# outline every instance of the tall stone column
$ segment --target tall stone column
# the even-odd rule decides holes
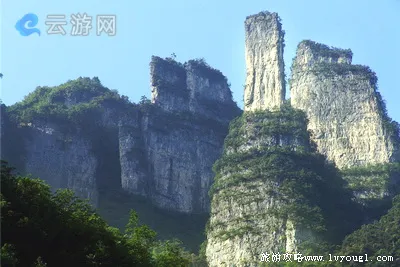
[[[245,51],[247,75],[244,96],[244,111],[265,110],[270,110],[279,108],[283,104],[285,97],[285,88],[284,65],[283,55],[284,45],[284,32],[277,13],[261,12],[261,13],[247,17],[245,23]]]

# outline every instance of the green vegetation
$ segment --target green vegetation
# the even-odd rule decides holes
[[[386,104],[381,95],[377,90],[375,93],[377,100],[379,110],[383,120],[383,125],[389,137],[394,141],[395,145],[400,146],[400,124],[390,118],[387,111]]]
[[[208,214],[185,214],[162,210],[156,207],[146,198],[132,195],[121,190],[105,190],[99,194],[98,211],[101,216],[112,226],[116,227],[123,230],[129,218],[129,211],[133,208],[140,216],[140,222],[149,226],[157,232],[157,237],[161,240],[167,240],[177,238],[182,241],[186,249],[193,253],[197,253],[200,245],[205,239],[204,232],[205,225],[208,218]]]
[[[256,214],[250,218],[242,214],[233,221],[216,221],[212,224],[208,223],[206,230],[207,234],[224,240],[241,236],[248,233],[258,234],[260,229],[254,226],[253,221],[268,220],[268,216],[284,220],[289,219],[295,223],[296,227],[301,226],[311,229],[316,234],[317,240],[301,242],[299,249],[303,255],[324,255],[328,258],[328,252],[337,255],[363,255],[367,253],[374,261],[378,255],[394,256],[395,262],[370,262],[362,266],[397,266],[400,259],[400,224],[400,196],[396,197],[392,208],[390,209],[391,196],[399,192],[396,184],[390,183],[394,177],[400,177],[400,163],[381,164],[347,169],[339,171],[315,150],[315,145],[309,141],[304,114],[287,105],[279,112],[262,111],[245,113],[231,122],[229,133],[225,141],[224,155],[214,164],[215,180],[209,193],[215,205],[225,205],[232,201],[245,206],[249,200],[260,203],[266,198],[273,198],[282,204],[269,208],[267,218],[261,218],[263,214]],[[291,263],[270,263],[264,266],[359,266],[352,263],[325,262],[321,263],[293,262]],[[383,199],[364,201],[361,206],[353,201],[353,194],[367,194],[371,192]],[[378,219],[389,210],[379,221],[366,225],[354,232],[364,223]],[[270,190],[259,190],[262,184]],[[277,231],[272,224],[270,231]]]
[[[173,69],[177,70],[178,69],[182,69],[183,72],[184,70],[184,65],[176,60],[176,57],[172,57],[174,56],[172,54],[171,57],[168,57],[164,59],[160,57],[156,56],[152,56],[150,64],[150,67],[153,67],[158,66],[163,69],[166,68],[174,67]]]
[[[392,182],[400,179],[400,163],[388,163],[384,164],[380,164],[344,169],[341,172],[342,177],[348,182],[348,186],[353,192],[358,202],[363,205],[364,212],[366,221],[369,222],[378,219],[387,212],[391,205],[391,198],[400,192],[400,187],[398,183],[394,183]]]
[[[323,75],[326,77],[335,77],[338,75],[350,75],[348,74],[354,75],[361,76],[369,79],[371,85],[375,88],[377,88],[377,77],[375,72],[371,70],[368,66],[347,64],[335,63],[319,62],[321,63],[314,64],[310,71],[319,74]]]
[[[385,215],[378,221],[372,224],[364,225],[358,230],[346,237],[341,248],[340,249],[338,254],[343,255],[362,255],[367,254],[370,258],[370,262],[367,262],[364,266],[384,267],[399,266],[400,256],[400,195],[399,195],[393,199],[393,206],[386,215]],[[394,260],[393,262],[376,262],[376,256],[393,256]]]
[[[290,103],[286,103],[281,109],[280,112],[262,111],[258,111],[250,113],[245,113],[241,116],[233,120],[230,124],[229,133],[225,140],[225,149],[229,148],[234,150],[247,143],[249,139],[253,140],[258,136],[288,136],[303,141],[304,146],[308,138],[308,134],[306,126],[307,122],[306,115],[302,111],[293,109],[290,105]]]
[[[308,47],[312,50],[313,54],[317,56],[333,58],[335,60],[336,60],[341,57],[349,58],[351,59],[353,55],[352,51],[349,49],[342,49],[334,47],[332,47],[319,43],[309,40],[305,40],[301,42],[300,42],[298,46],[299,47],[301,46],[299,45],[304,45]]]
[[[200,266],[200,262],[196,256],[190,254],[183,249],[180,242],[176,240],[162,241],[157,241],[155,232],[145,225],[140,225],[136,213],[132,211],[124,234],[115,228],[109,226],[86,202],[75,197],[70,190],[60,190],[52,194],[48,185],[40,180],[16,176],[8,165],[2,161],[1,172],[1,222],[2,228],[1,251],[1,258],[2,266],[28,267],[53,266],[157,266],[187,266],[192,262],[197,262],[192,266]]]
[[[214,118],[210,118],[198,115],[188,111],[176,112],[166,112],[162,109],[157,106],[152,105],[150,113],[149,111],[150,121],[150,127],[154,130],[167,133],[174,129],[186,129],[195,127],[198,131],[209,131],[211,130],[218,134],[225,136],[227,133],[227,123],[220,122]],[[231,109],[231,114],[228,113],[224,115],[230,115],[232,119],[238,112],[233,114]]]
[[[34,120],[52,121],[60,123],[81,123],[85,120],[91,121],[94,119],[93,115],[97,114],[106,106],[118,107],[126,112],[132,105],[126,96],[121,96],[114,90],[110,90],[102,86],[97,77],[92,79],[88,78],[79,78],[56,87],[39,87],[33,92],[24,98],[24,100],[8,107],[7,111],[12,119],[19,123],[28,123]]]
[[[369,191],[386,191],[388,190],[392,192],[396,190],[395,188],[388,188],[391,186],[395,186],[394,184],[390,184],[391,179],[390,178],[394,175],[400,175],[400,163],[387,163],[385,164],[380,164],[358,167],[354,167],[342,170],[341,172],[343,176],[349,182],[349,186],[352,190],[356,192]]]
[[[341,171],[343,178],[344,176],[349,183],[349,187],[355,192],[370,191],[388,191],[393,193],[398,191],[399,189],[394,187],[397,185],[390,183],[392,176],[400,176],[400,163],[386,163],[384,164],[379,164],[364,166],[348,168]]]

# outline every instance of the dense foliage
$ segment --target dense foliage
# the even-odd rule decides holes
[[[195,257],[187,253],[181,246],[180,241],[172,240],[161,242],[156,240],[156,233],[145,225],[139,225],[136,213],[132,212],[124,234],[117,229],[110,227],[86,202],[75,197],[70,190],[61,190],[52,195],[48,185],[38,179],[16,176],[8,165],[2,161],[1,172],[1,236],[1,258],[2,266],[19,266],[23,267],[56,266],[177,266],[188,266]]]
[[[123,230],[129,218],[129,211],[132,209],[136,211],[140,217],[140,222],[149,226],[157,232],[157,237],[162,240],[177,238],[182,241],[186,249],[194,253],[198,253],[199,245],[205,240],[204,230],[208,214],[184,214],[172,211],[168,211],[155,207],[153,203],[144,197],[137,196],[120,190],[108,190],[102,191],[99,197],[98,208],[99,214],[111,225]]]
[[[393,199],[393,206],[386,215],[385,215],[378,221],[372,224],[364,225],[358,230],[346,237],[340,250],[340,255],[361,255],[368,254],[372,261],[368,263],[364,266],[400,266],[400,195],[399,195]],[[376,260],[377,256],[392,256],[396,260],[393,262],[377,262]]]
[[[120,107],[126,112],[128,108],[131,104],[126,96],[120,96],[116,90],[111,90],[102,86],[98,78],[96,77],[92,79],[88,78],[79,78],[68,82],[59,86],[53,87],[39,87],[34,91],[25,97],[23,101],[17,103],[9,107],[7,111],[14,120],[19,122],[28,123],[34,120],[38,120],[64,122],[72,122],[81,123],[84,118],[93,119],[93,114],[100,112],[104,105],[112,105]]]

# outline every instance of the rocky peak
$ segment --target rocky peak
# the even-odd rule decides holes
[[[309,40],[305,40],[298,45],[296,58],[293,64],[297,67],[303,66],[304,67],[308,67],[317,63],[327,63],[352,64],[352,51],[349,49],[343,49],[332,47]]]
[[[390,162],[396,150],[391,139],[386,130],[388,120],[383,103],[377,90],[377,79],[375,73],[365,66],[351,64],[352,52],[348,50],[333,48],[310,41],[304,41],[298,47],[297,54],[292,67],[291,88],[291,102],[294,107],[306,111],[309,120],[308,127],[314,134],[314,139],[318,146],[319,151],[326,155],[328,159],[334,161],[339,168],[379,163]]]
[[[152,102],[166,111],[171,111],[176,110],[180,111],[188,109],[188,105],[189,93],[186,86],[186,71],[183,65],[171,59],[163,59],[159,57],[153,56],[150,65],[150,70],[152,91]]]
[[[317,145],[318,151],[326,156],[329,161],[335,162],[336,166],[342,170],[343,177],[348,181],[358,201],[367,205],[368,201],[374,199],[382,200],[394,192],[393,185],[400,183],[400,177],[393,175],[391,165],[400,162],[399,128],[396,122],[392,121],[387,114],[384,101],[377,89],[377,78],[375,73],[367,66],[351,64],[352,52],[348,50],[335,48],[309,41],[304,41],[298,46],[297,55],[293,62],[290,84],[292,106],[306,112],[309,121],[307,126],[312,135],[312,139]]]
[[[193,100],[202,99],[206,99],[216,101],[222,103],[228,102],[232,101],[232,95],[228,84],[227,79],[220,71],[210,67],[202,60],[189,60],[185,65],[186,70],[187,74],[187,86],[191,94]]]
[[[375,74],[368,66],[352,65],[352,50],[331,47],[308,40],[300,43],[292,66],[291,89],[291,103],[286,106],[284,99],[285,93],[283,57],[283,33],[278,14],[263,12],[249,17],[245,20],[246,38],[246,58],[247,74],[245,92],[245,112],[230,124],[229,134],[225,139],[223,156],[214,164],[215,178],[210,191],[211,201],[211,214],[207,229],[207,242],[206,255],[209,266],[259,266],[261,252],[314,250],[309,244],[321,247],[318,243],[336,244],[342,241],[345,235],[359,227],[366,214],[369,220],[384,210],[384,198],[393,192],[388,184],[399,184],[400,178],[392,174],[399,161],[399,126],[387,116],[384,103],[377,89],[377,79]],[[362,214],[354,199],[366,204]]]
[[[183,112],[189,112],[208,117],[215,117],[216,113],[223,116],[217,116],[224,121],[232,116],[219,111],[228,109],[233,110],[238,110],[236,104],[232,99],[232,94],[226,77],[218,70],[211,67],[202,59],[190,60],[184,64],[177,62],[171,58],[162,59],[163,58],[152,56],[151,65],[152,102],[166,111]]]
[[[244,106],[245,111],[272,109],[278,108],[284,103],[285,93],[284,62],[283,58],[284,42],[284,32],[277,13],[263,12],[247,17],[245,23],[245,47],[246,67],[247,75],[244,96]]]

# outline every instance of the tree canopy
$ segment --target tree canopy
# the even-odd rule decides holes
[[[14,173],[14,169],[8,166],[7,162],[1,161],[1,260],[2,266],[28,267],[55,266],[117,266],[121,267],[142,266],[188,266],[196,257],[186,252],[178,240],[158,241],[155,232],[145,225],[140,225],[136,212],[132,211],[124,233],[117,229],[109,226],[86,201],[76,197],[72,191],[65,189],[52,193],[49,186],[41,180],[18,176]]]

